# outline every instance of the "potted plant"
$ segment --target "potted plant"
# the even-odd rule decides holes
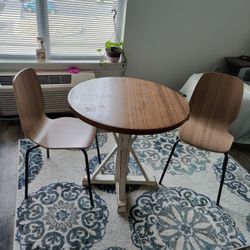
[[[112,42],[109,40],[105,42],[105,49],[108,60],[112,63],[117,63],[120,59],[122,52],[123,54],[122,42]],[[102,57],[100,61],[102,63],[100,64],[105,63],[105,58],[103,54]],[[101,54],[102,50],[100,48],[96,50]]]
[[[122,42],[111,42],[109,39],[107,42],[106,40],[105,47],[107,56],[110,62],[115,63],[117,63],[119,61],[122,51]]]

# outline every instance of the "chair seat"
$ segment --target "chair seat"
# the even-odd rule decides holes
[[[198,121],[194,118],[190,118],[180,129],[179,134],[180,139],[185,142],[201,149],[205,149],[206,150],[220,153],[224,153],[229,151],[234,139],[232,135],[228,132],[227,132],[218,125],[216,127],[216,124],[211,124],[211,126],[204,121],[203,124],[201,121],[197,122]]]
[[[66,117],[61,118],[53,119],[46,119],[43,128],[33,139],[34,142],[46,148],[57,149],[83,148],[89,147],[92,143],[96,133],[96,128],[81,121],[80,119],[76,118]]]

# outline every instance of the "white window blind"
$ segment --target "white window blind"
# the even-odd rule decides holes
[[[32,0],[28,1],[14,0],[6,0],[3,7],[0,6],[0,57],[35,57],[35,51],[38,46],[36,37],[44,37],[46,49],[48,59],[94,59],[100,57],[96,50],[98,48],[103,48],[106,40],[117,40],[122,41],[125,0]],[[113,13],[110,12],[114,9],[118,10],[117,11],[116,23],[117,31],[116,35],[113,20]]]
[[[34,12],[28,12],[24,10],[23,6],[24,2],[17,0],[2,0],[0,3],[0,58],[7,57],[26,57],[35,56],[35,51],[37,47],[37,21],[36,16]]]

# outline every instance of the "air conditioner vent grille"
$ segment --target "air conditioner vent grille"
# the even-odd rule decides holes
[[[8,85],[12,85],[12,81],[14,77],[15,76],[0,76],[0,84],[4,86]]]
[[[71,84],[71,75],[69,74],[65,74],[61,75],[38,75],[38,78],[40,82],[40,84],[44,85],[45,84]],[[14,77],[15,76],[1,76],[0,74],[0,83],[3,87],[4,86],[12,85],[12,81]]]
[[[94,72],[83,71],[78,74],[69,74],[66,72],[57,72],[59,71],[51,72],[45,72],[38,73],[38,77],[40,81],[43,93],[44,99],[45,109],[46,113],[54,113],[67,112],[69,111],[69,107],[67,99],[68,93],[70,89],[79,83],[88,80],[95,78]],[[7,72],[0,74],[0,116],[18,115],[16,104],[12,83],[14,75],[13,73]]]
[[[71,75],[38,75],[38,78],[40,82],[40,84],[71,84]]]

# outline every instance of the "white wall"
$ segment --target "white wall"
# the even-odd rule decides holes
[[[164,83],[173,88],[179,89],[190,75],[195,72],[211,71],[213,67],[219,64],[223,64],[225,56],[237,56],[243,54],[250,55],[250,0],[128,0],[124,42],[124,46],[128,61],[127,76],[132,76]]]

